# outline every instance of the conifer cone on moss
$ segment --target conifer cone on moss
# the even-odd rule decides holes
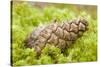
[[[55,20],[53,23],[52,23],[46,26],[40,27],[39,27],[30,34],[29,35],[26,39],[25,41],[25,45],[30,48],[34,48],[37,53],[41,53],[41,51],[45,46],[47,44],[51,44],[61,49],[62,50],[68,46],[69,46],[76,40],[81,36],[82,36],[82,35],[87,29],[87,27],[88,25],[86,20],[82,18],[77,18],[79,19],[74,19],[70,21],[66,21],[61,24],[56,22]]]

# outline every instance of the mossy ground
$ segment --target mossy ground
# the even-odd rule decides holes
[[[12,44],[11,42],[12,48],[11,46],[12,54],[12,65],[16,66],[19,65],[28,65],[45,64],[56,64],[61,63],[78,62],[85,62],[96,61],[97,59],[97,22],[96,11],[96,7],[93,7],[93,6],[89,7],[84,6],[85,8],[82,7],[82,6],[79,8],[73,5],[67,5],[63,4],[57,5],[48,5],[44,7],[41,8],[41,7],[32,6],[28,4],[26,3],[28,2],[24,2],[22,3],[16,3],[12,5],[12,25],[11,30],[12,28]],[[87,19],[89,24],[88,29],[88,31],[84,33],[84,35],[77,40],[76,40],[74,44],[73,44],[68,48],[64,50],[64,54],[63,52],[62,54],[60,49],[50,45],[48,45],[42,50],[42,54],[38,57],[37,57],[35,52],[34,49],[27,48],[25,47],[23,42],[28,34],[36,27],[41,24],[47,24],[51,22],[51,20],[57,19],[59,21],[69,20],[73,18],[78,17],[78,16],[82,16],[86,18]],[[91,13],[91,7],[92,7],[93,9]]]

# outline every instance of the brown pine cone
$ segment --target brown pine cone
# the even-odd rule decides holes
[[[68,46],[74,42],[79,36],[82,36],[83,32],[84,32],[88,29],[87,28],[88,25],[86,20],[81,18],[82,19],[76,19],[62,23],[63,24],[58,24],[56,21],[48,25],[43,27],[39,27],[35,30],[26,38],[25,43],[26,46],[32,48],[34,48],[37,53],[41,53],[41,51],[45,46],[47,44],[52,44],[61,49],[61,50],[65,50],[63,49]]]

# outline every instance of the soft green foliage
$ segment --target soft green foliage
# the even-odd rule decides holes
[[[19,65],[26,65],[43,64],[53,64],[60,63],[77,62],[95,61],[97,60],[97,22],[96,13],[95,15],[90,12],[92,11],[88,12],[87,10],[83,9],[78,10],[76,7],[69,5],[60,5],[61,7],[53,5],[47,6],[43,8],[35,7],[37,6],[32,6],[28,4],[25,2],[26,3],[13,4],[12,13],[12,49],[12,65],[16,66]],[[51,44],[47,44],[45,48],[42,51],[41,55],[37,57],[37,55],[35,51],[34,52],[34,47],[33,49],[27,48],[25,47],[23,42],[29,33],[36,27],[41,24],[47,24],[51,21],[55,19],[59,20],[57,21],[62,21],[71,19],[79,16],[82,16],[86,18],[87,19],[89,24],[88,31],[84,33],[85,34],[81,37],[73,44],[69,47],[65,49],[63,53],[61,51],[59,48],[55,47]],[[94,10],[96,10],[95,7]]]

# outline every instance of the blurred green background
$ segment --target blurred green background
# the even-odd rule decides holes
[[[30,2],[18,1],[13,1],[12,3],[11,1],[12,9],[11,15],[12,17],[11,28],[12,32],[11,45],[12,45],[11,49],[12,55],[11,54],[12,59],[11,60],[11,64],[15,66],[24,65],[28,65],[45,64],[54,64],[63,63],[80,62],[85,62],[96,61],[97,59],[97,7],[92,5],[91,6],[87,5],[67,4],[58,3],[34,2],[28,1]],[[84,17],[88,20],[89,26],[89,30],[87,32],[86,31],[82,37],[75,41],[76,42],[69,47],[70,48],[65,49],[64,54],[63,52],[62,54],[60,49],[53,46],[48,45],[42,50],[42,54],[38,57],[36,56],[36,52],[34,51],[34,47],[33,49],[27,48],[25,47],[23,42],[29,33],[31,33],[34,28],[40,25],[41,23],[41,25],[45,24],[45,25],[51,22],[52,20],[57,19],[57,21],[61,21],[68,20],[79,17],[81,16]]]

